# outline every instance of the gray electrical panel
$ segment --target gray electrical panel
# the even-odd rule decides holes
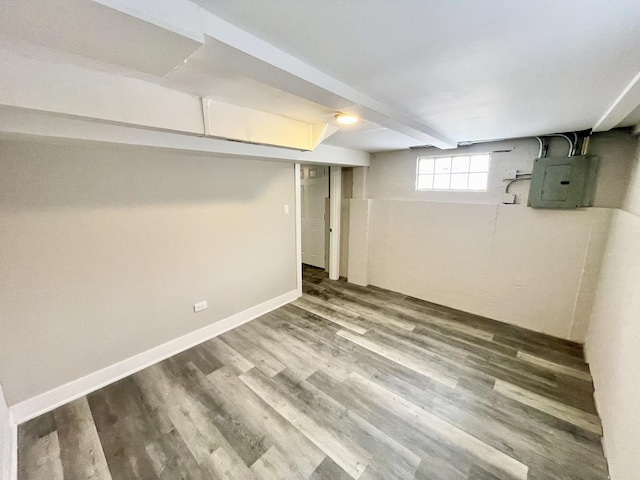
[[[595,185],[598,157],[594,156],[574,156],[570,157],[548,157],[536,159],[533,167],[528,200],[528,206],[537,208],[568,209],[572,208],[587,207],[591,205]]]

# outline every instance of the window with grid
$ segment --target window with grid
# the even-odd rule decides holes
[[[417,169],[416,190],[441,190],[464,191],[487,191],[487,186],[490,158],[490,154],[476,154],[474,155],[444,156],[438,157],[419,157],[417,163]]]

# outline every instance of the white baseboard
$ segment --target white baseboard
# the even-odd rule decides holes
[[[24,401],[10,407],[12,417],[16,424],[20,424],[105,386],[203,342],[241,325],[282,306],[296,299],[300,296],[296,289],[195,331],[100,370]]]
[[[17,424],[12,423],[7,426],[9,431],[8,441],[7,445],[3,446],[4,451],[0,452],[3,456],[0,459],[0,480],[17,480]]]
[[[600,405],[598,392],[596,384],[596,380],[593,376],[590,360],[590,350],[589,345],[586,341],[584,347],[584,352],[585,362],[589,365],[592,376],[592,380],[594,388],[593,394],[594,402],[597,414],[601,421],[602,431],[601,439],[600,440],[603,451],[604,456],[608,461],[606,434],[605,430],[606,430],[601,413],[601,409]]]
[[[594,383],[594,390],[593,394],[594,402],[597,414],[601,421],[602,431],[601,439],[600,440],[604,455],[608,462],[609,457],[607,453],[606,430],[601,413],[601,410],[598,393],[595,387],[595,381]]]
[[[10,426],[11,430],[10,446],[9,461],[9,473],[8,480],[18,480],[18,445],[17,424],[13,420]]]
[[[11,416],[10,410],[6,403],[1,384],[0,387],[0,476],[0,480],[17,480],[17,427]]]

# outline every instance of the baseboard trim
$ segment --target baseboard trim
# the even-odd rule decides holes
[[[18,443],[17,424],[11,419],[12,423],[10,426],[11,430],[10,447],[10,453],[9,457],[10,461],[9,468],[9,480],[18,480]]]
[[[0,452],[6,458],[0,458],[0,480],[17,480],[17,451],[18,447],[17,434],[17,425],[10,420],[10,423],[8,427],[9,437],[4,439],[8,441],[7,445],[4,445],[4,452]]]
[[[0,385],[0,410],[2,421],[0,425],[0,480],[17,480],[17,428],[5,399],[2,385]]]
[[[9,407],[14,423],[18,425],[123,378],[205,341],[239,326],[295,300],[300,296],[297,289],[291,291],[195,331],[95,372]]]
[[[595,379],[592,378],[594,389],[593,393],[594,403],[597,414],[600,419],[602,428],[602,434],[600,440],[601,445],[603,450],[603,453],[607,462],[609,461],[607,443],[606,430],[602,415],[601,413],[602,411],[599,400],[598,389],[597,391]]]
[[[589,366],[594,389],[593,393],[594,403],[597,414],[600,419],[602,428],[602,434],[600,440],[604,456],[607,461],[607,465],[609,462],[607,438],[606,432],[607,430],[602,414],[601,405],[599,399],[598,383],[599,383],[593,375],[592,366],[589,360],[591,356],[590,353],[589,343],[585,341],[584,353],[585,361]],[[609,465],[608,464],[609,474],[611,473]]]

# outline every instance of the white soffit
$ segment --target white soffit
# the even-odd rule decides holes
[[[640,71],[626,87],[616,100],[600,119],[596,123],[593,128],[594,131],[607,131],[625,121],[628,116],[633,114],[637,107],[640,106]]]
[[[204,126],[206,135],[258,144],[279,146],[307,151],[314,150],[320,142],[337,131],[337,127],[321,122],[310,123],[262,111],[221,102],[208,98],[203,98],[203,108]]]
[[[618,126],[621,127],[633,127],[640,124],[640,106],[639,106],[629,114]]]
[[[77,58],[60,57],[69,61],[52,63],[42,59],[40,55],[34,57],[28,54],[31,50],[0,48],[0,105],[86,119],[98,122],[116,123],[141,128],[165,130],[303,150],[313,150],[338,129],[324,120],[309,122],[204,98],[204,103],[201,98],[179,90],[166,88],[160,84],[77,65]]]
[[[377,152],[399,150],[405,149],[409,147],[421,146],[425,145],[423,142],[383,127],[369,123],[361,122],[360,128],[343,127],[325,142],[327,144],[348,148],[370,152]]]
[[[142,128],[169,130],[199,135],[204,135],[201,98],[134,78],[80,67],[74,64],[52,63],[22,56],[12,51],[0,49],[0,105],[89,119],[99,121],[133,125]]]
[[[0,105],[0,139],[27,139],[31,141],[82,142],[96,142],[145,148],[160,148],[190,153],[241,158],[250,158],[293,163],[309,163],[345,166],[369,166],[370,154],[360,151],[328,145],[320,145],[313,151],[301,151],[270,146],[228,141],[187,134],[131,127],[131,126],[92,121],[68,116]]]
[[[4,39],[14,39],[105,62],[158,76],[164,76],[175,68],[202,45],[201,9],[192,3],[185,1],[152,2],[148,0],[132,2],[121,0],[67,0],[59,1],[37,0],[1,0],[0,5],[0,36]]]

